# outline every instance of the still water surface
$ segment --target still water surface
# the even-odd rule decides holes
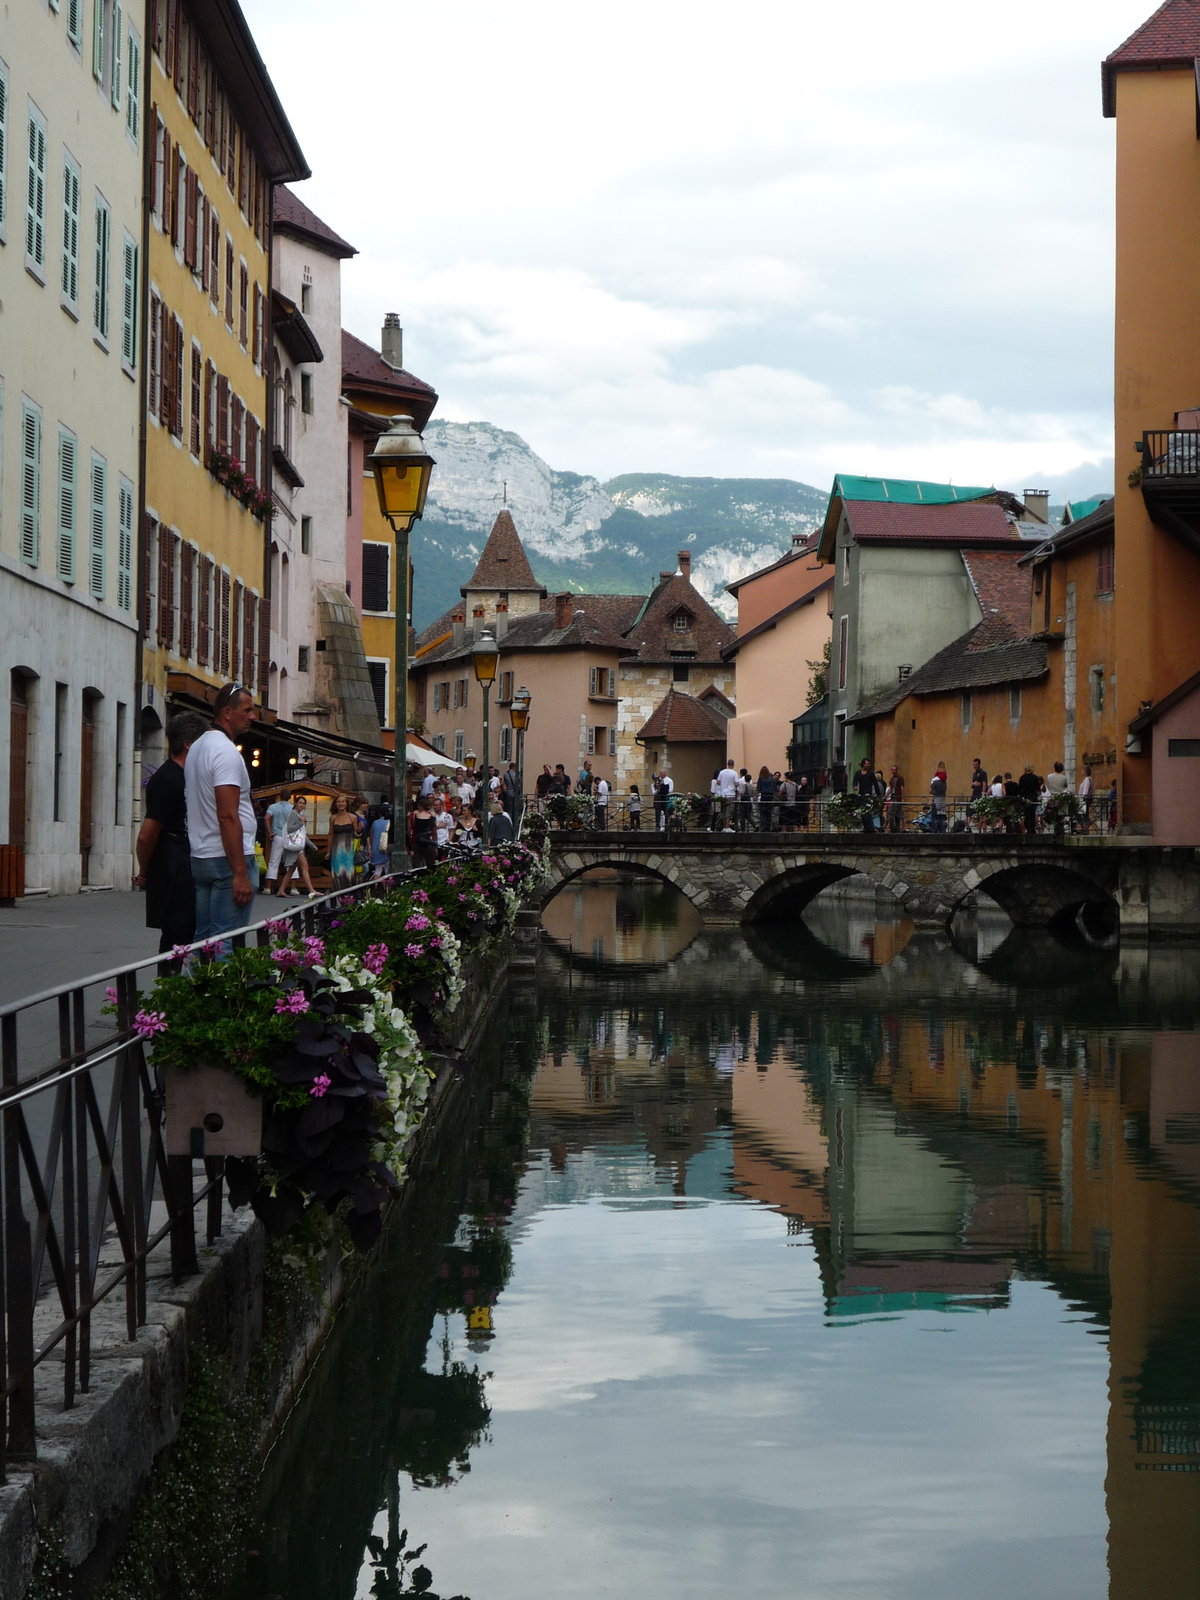
[[[1200,1596],[1200,969],[1197,950],[1100,951],[967,922],[950,940],[877,915],[871,902],[815,902],[803,924],[707,934],[670,891],[611,878],[563,893],[546,916],[554,940],[533,993],[512,998],[366,1283],[341,1320],[265,1477],[260,1527],[238,1596],[333,1600],[397,1594],[397,1531],[423,1543],[435,1593],[479,1600],[712,1597],[866,1600],[1135,1600]]]

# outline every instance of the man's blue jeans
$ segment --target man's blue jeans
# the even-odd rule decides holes
[[[213,858],[203,858],[192,855],[191,866],[196,898],[196,941],[211,940],[249,925],[254,904],[252,899],[244,906],[236,906],[233,897],[233,868],[225,855]],[[257,892],[259,875],[255,858],[249,855],[245,860],[251,888]],[[226,943],[220,951],[222,957],[228,957],[229,947]]]

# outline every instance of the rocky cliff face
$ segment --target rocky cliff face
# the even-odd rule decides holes
[[[693,551],[692,580],[729,617],[736,610],[723,585],[782,555],[794,533],[811,531],[825,514],[826,493],[790,480],[684,478],[653,474],[625,475],[603,484],[594,478],[552,469],[519,436],[483,422],[461,423],[431,420],[424,436],[437,461],[424,520],[413,528],[413,554],[416,570],[416,623],[421,628],[457,601],[498,511],[507,502],[539,579],[552,591],[648,592],[660,570],[675,566],[677,551],[687,545]]]

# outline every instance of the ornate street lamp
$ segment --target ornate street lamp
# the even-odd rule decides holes
[[[490,630],[484,630],[476,641],[472,649],[472,657],[475,676],[483,691],[483,772],[485,803],[490,804],[489,692],[496,675],[499,652],[499,647]]]
[[[518,787],[517,816],[514,820],[514,834],[519,840],[525,802],[524,797],[524,740],[530,712],[531,697],[527,688],[523,684],[514,696],[510,706],[510,715],[512,726],[516,733],[516,755],[518,774]]]
[[[396,535],[395,587],[395,704],[394,793],[390,848],[392,872],[408,870],[406,802],[407,798],[407,678],[409,609],[409,532],[414,521],[422,517],[434,461],[427,452],[409,414],[394,415],[389,430],[379,436],[367,461],[374,475],[381,513],[388,521]]]

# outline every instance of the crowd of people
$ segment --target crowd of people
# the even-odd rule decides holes
[[[1098,792],[1091,765],[1085,765],[1072,804],[1061,801],[1073,792],[1062,761],[1054,761],[1051,772],[1041,776],[1030,763],[1017,778],[1010,770],[989,775],[980,757],[975,757],[969,779],[969,793],[958,797],[951,796],[946,763],[939,762],[928,786],[928,804],[919,803],[915,814],[906,811],[906,780],[894,764],[888,777],[873,767],[869,758],[863,758],[852,780],[851,790],[859,802],[864,830],[900,832],[909,823],[920,831],[943,833],[951,830],[950,811],[956,797],[960,802],[953,827],[1034,834],[1049,829],[1089,831],[1101,815],[1108,829],[1115,826],[1117,811],[1117,782],[1114,774],[1107,795]],[[981,806],[984,800],[1007,802],[1004,806]]]

